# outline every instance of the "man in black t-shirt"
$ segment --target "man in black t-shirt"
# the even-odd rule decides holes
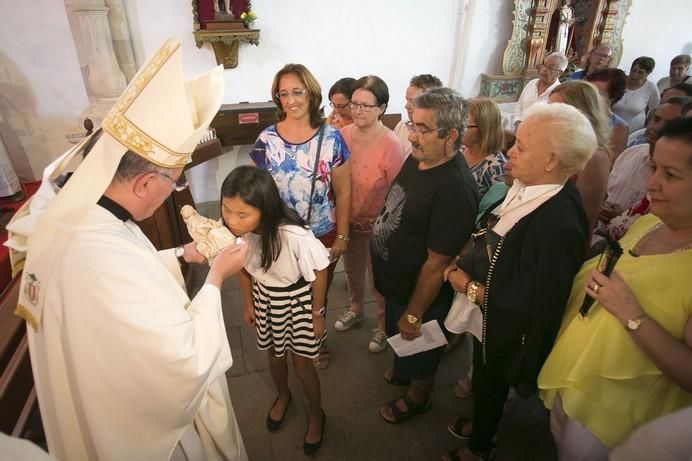
[[[385,297],[385,324],[388,337],[401,332],[403,338],[411,340],[420,335],[421,324],[430,320],[437,320],[441,327],[452,302],[453,290],[443,279],[444,269],[460,251],[473,229],[477,211],[478,195],[476,184],[459,150],[467,121],[467,109],[461,97],[450,88],[435,88],[415,97],[409,136],[413,149],[391,188],[373,229],[371,244],[373,271],[376,289]],[[385,379],[395,384],[411,382],[411,386],[402,397],[382,407],[379,412],[386,421],[394,423],[405,421],[427,409],[429,395],[443,347],[402,358],[395,356],[392,370],[385,372]]]

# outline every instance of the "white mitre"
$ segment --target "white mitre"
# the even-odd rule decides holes
[[[219,66],[192,80],[185,81],[183,77],[181,45],[179,39],[169,39],[149,60],[135,76],[102,123],[102,134],[70,179],[38,217],[28,239],[28,248],[21,282],[19,302],[15,313],[22,317],[35,329],[40,328],[46,286],[52,276],[56,261],[60,258],[71,235],[80,225],[90,208],[96,204],[112,180],[122,156],[129,150],[162,167],[181,168],[191,161],[191,155],[221,105],[223,93],[223,68]],[[60,160],[67,163],[71,157],[84,150],[86,140],[62,156]],[[25,217],[31,207],[27,203],[13,220]]]

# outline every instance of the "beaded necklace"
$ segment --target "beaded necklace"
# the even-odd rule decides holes
[[[648,230],[641,233],[634,238],[631,246],[628,250],[628,254],[633,257],[640,257],[641,255],[635,252],[634,249],[643,239],[662,227],[664,223],[660,222]],[[657,256],[664,257],[687,250],[688,249],[692,248],[692,241],[672,251],[658,255],[644,255],[647,256]]]

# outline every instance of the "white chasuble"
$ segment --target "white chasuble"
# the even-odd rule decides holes
[[[246,460],[247,456],[231,405],[225,374],[233,363],[222,313],[220,293],[216,287],[206,284],[193,299],[189,299],[181,283],[182,277],[172,250],[158,252],[134,223],[121,221],[100,206],[94,206],[62,251],[52,278],[48,282],[42,319],[38,330],[28,329],[34,376],[50,454],[59,460],[168,460],[184,432],[192,428],[198,432],[207,460]]]

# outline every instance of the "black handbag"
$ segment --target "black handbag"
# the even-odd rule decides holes
[[[471,234],[469,239],[463,248],[457,261],[457,266],[469,275],[472,280],[478,280],[485,281],[487,276],[491,261],[501,237],[491,229],[492,226],[487,221],[486,226]],[[488,221],[494,221],[490,218]]]
[[[320,128],[318,139],[317,151],[314,166],[312,179],[311,184],[311,188],[309,200],[309,204],[306,223],[307,227],[310,228],[311,217],[312,207],[312,202],[318,170],[322,143],[324,131],[324,125],[321,125]]]

